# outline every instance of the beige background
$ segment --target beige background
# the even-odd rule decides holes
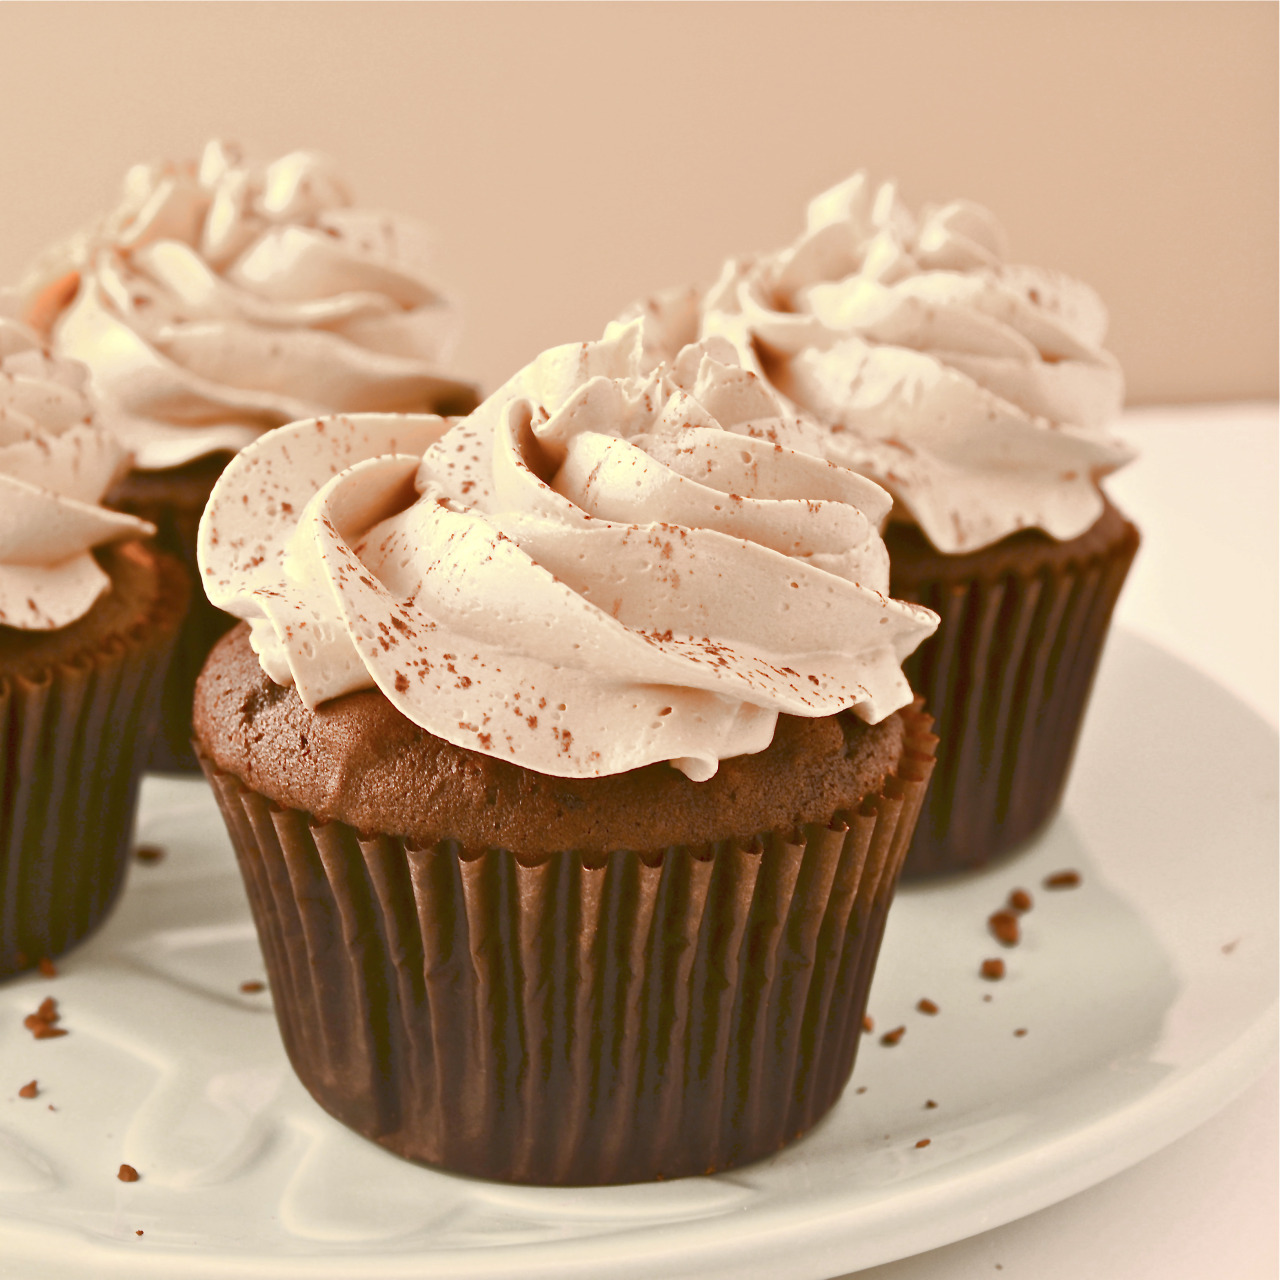
[[[1275,3],[1141,4],[217,4],[32,4],[1,2],[0,282],[13,282],[34,253],[113,202],[123,170],[136,159],[191,156],[214,133],[237,139],[259,159],[302,145],[326,149],[341,162],[361,202],[419,214],[437,230],[441,280],[466,306],[461,365],[489,389],[546,345],[591,337],[634,295],[669,284],[710,279],[725,255],[780,245],[799,229],[806,199],[859,166],[898,179],[912,204],[965,194],[996,210],[1020,259],[1058,266],[1093,282],[1112,306],[1112,345],[1127,369],[1131,401],[1274,397],[1277,392],[1277,10]]]

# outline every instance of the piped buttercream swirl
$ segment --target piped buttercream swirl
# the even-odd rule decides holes
[[[440,373],[453,349],[451,309],[427,281],[427,233],[403,217],[351,208],[351,196],[328,159],[311,151],[296,151],[264,166],[248,166],[236,148],[214,140],[197,164],[136,165],[127,175],[120,204],[97,224],[48,252],[21,286],[26,318],[49,337],[55,351],[89,364],[104,418],[135,454],[135,466],[146,471],[177,466],[214,452],[239,449],[273,426],[328,412],[432,410],[470,390]]]
[[[148,522],[100,506],[103,495],[128,466],[129,453],[96,422],[86,388],[88,372],[82,365],[50,355],[34,332],[8,314],[9,300],[0,299],[0,625],[28,631],[58,630],[84,616],[111,585],[92,553],[93,547],[122,539],[155,534]]]
[[[849,708],[874,723],[911,700],[900,662],[937,624],[929,610],[888,599],[888,560],[878,529],[891,501],[876,483],[766,438],[787,411],[757,377],[724,359],[724,343],[688,347],[674,364],[645,370],[641,325],[614,328],[604,340],[548,350],[462,421],[425,416],[354,416],[297,423],[265,436],[234,459],[215,489],[201,525],[199,551],[204,586],[214,604],[251,622],[254,646],[273,680],[294,685],[307,706],[374,685],[407,717],[442,739],[550,775],[592,778],[669,759],[697,781],[713,775],[720,759],[761,750],[770,743],[779,712],[820,717]]]
[[[1105,431],[1123,404],[1123,380],[1116,360],[1103,349],[1107,312],[1091,288],[1058,272],[1010,264],[1004,232],[986,208],[961,200],[913,216],[890,183],[875,185],[861,172],[811,201],[804,234],[782,251],[729,262],[706,295],[674,290],[628,310],[645,314],[652,358],[668,357],[685,342],[718,334],[733,343],[743,364],[766,377],[795,409],[811,416],[819,428],[808,437],[825,458],[878,479],[896,498],[894,518],[911,517],[943,553],[968,552],[1033,526],[1061,540],[1078,536],[1093,524],[1104,509],[1098,480],[1130,459],[1132,450]]]

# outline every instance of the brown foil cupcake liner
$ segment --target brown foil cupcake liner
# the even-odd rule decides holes
[[[103,920],[122,887],[128,864],[137,791],[158,718],[161,690],[177,628],[177,618],[152,620],[129,637],[108,639],[101,652],[76,661],[61,663],[36,675],[0,676],[0,819],[3,823],[0,851],[0,978],[59,955],[87,937]]]
[[[1049,821],[1060,802],[1113,610],[1140,541],[1136,529],[1111,506],[1093,529],[1075,541],[1057,545],[1043,535],[1018,535],[1018,544],[949,560],[932,551],[922,552],[918,538],[892,525],[888,533],[893,595],[927,605],[941,616],[937,633],[903,663],[908,680],[936,717],[940,739],[937,766],[902,874],[908,880],[979,867],[1020,847]]]
[[[199,523],[211,490],[232,455],[219,454],[168,472],[131,472],[110,496],[110,505],[152,522],[157,528],[154,544],[181,562],[193,585],[189,606],[177,638],[161,698],[160,717],[145,766],[153,771],[174,773],[197,773],[200,769],[191,746],[191,711],[195,682],[214,643],[238,621],[211,604],[201,588],[196,549]]]
[[[448,839],[425,847],[281,808],[203,759],[233,839],[263,949],[284,1044],[296,1072],[320,1105],[345,1124],[403,1157],[476,1176],[524,1183],[579,1185],[651,1180],[722,1170],[772,1153],[814,1125],[836,1101],[850,1076],[885,919],[934,760],[930,717],[913,709],[899,772],[854,812],[798,831],[648,853],[620,851],[592,857],[570,852],[529,859],[503,848],[467,849]]]

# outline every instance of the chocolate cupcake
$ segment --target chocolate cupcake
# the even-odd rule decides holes
[[[7,976],[67,951],[101,923],[120,889],[126,872],[138,782],[157,722],[161,685],[189,592],[182,568],[141,541],[154,531],[145,523],[97,504],[128,459],[124,449],[92,420],[83,367],[48,356],[30,330],[0,315],[0,677],[0,730],[8,746],[0,763],[0,976]]]
[[[159,544],[196,573],[195,532],[213,484],[231,455],[269,428],[316,414],[353,411],[467,412],[477,402],[472,388],[442,373],[453,346],[450,309],[427,281],[425,232],[398,215],[354,209],[348,191],[325,156],[297,151],[265,166],[248,166],[235,148],[216,141],[208,144],[199,163],[138,165],[128,173],[120,205],[98,223],[44,255],[22,286],[26,319],[47,336],[55,351],[89,364],[102,418],[134,455],[133,469],[108,498],[111,504],[154,523]],[[196,592],[166,688],[163,720],[150,763],[153,768],[182,771],[197,768],[189,746],[191,691],[204,656],[231,622]]]
[[[321,1105],[358,1132],[408,1158],[475,1175],[529,1183],[588,1184],[671,1177],[729,1167],[774,1151],[814,1124],[838,1098],[851,1069],[883,923],[932,762],[933,737],[900,672],[901,660],[933,627],[928,611],[888,599],[885,553],[876,529],[888,496],[858,475],[728,430],[779,412],[756,379],[697,350],[646,376],[635,327],[606,341],[548,351],[463,421],[365,416],[294,424],[245,449],[219,480],[201,528],[202,579],[213,601],[250,622],[216,647],[196,687],[195,736],[241,861],[292,1065]]]
[[[812,201],[804,234],[779,253],[728,263],[711,291],[671,291],[642,305],[652,359],[694,339],[725,341],[805,419],[784,440],[875,479],[896,501],[886,533],[894,595],[926,604],[942,617],[937,634],[907,660],[906,673],[939,722],[938,765],[904,875],[923,876],[977,867],[1022,845],[1048,822],[1059,802],[1113,608],[1138,544],[1137,530],[1104,499],[1098,482],[1132,455],[1104,430],[1124,399],[1121,371],[1102,345],[1108,319],[1100,300],[1087,286],[1058,273],[1010,264],[1002,230],[985,208],[961,200],[914,217],[889,183],[876,188],[861,173]]]

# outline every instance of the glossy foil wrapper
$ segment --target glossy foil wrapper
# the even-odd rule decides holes
[[[1139,544],[1138,530],[1109,503],[1102,517],[1081,537],[1060,543],[1037,531],[1023,532],[975,553],[947,557],[933,549],[915,527],[891,523],[885,535],[891,562],[892,596],[926,605],[941,616],[939,630],[902,664],[911,686],[935,715],[940,739],[936,769],[904,869],[904,879],[923,878],[980,867],[1025,845],[1052,817],[1060,802],[1114,607]]]
[[[898,772],[853,813],[794,832],[644,854],[619,850],[593,858],[570,852],[528,859],[509,849],[466,849],[447,839],[426,848],[281,808],[205,761],[238,855],[264,954],[284,1044],[296,1072],[320,1105],[353,1130],[402,1156],[456,1172],[520,1183],[584,1186],[706,1174],[771,1154],[809,1129],[835,1104],[851,1073],[883,926],[934,760],[930,718],[913,710]]]
[[[161,562],[169,608],[137,625],[127,636],[107,637],[100,651],[54,665],[34,676],[0,673],[0,978],[36,966],[41,959],[57,957],[88,936],[105,918],[123,884],[130,858],[136,795],[158,721],[162,689],[185,601],[185,580],[176,564]]]

